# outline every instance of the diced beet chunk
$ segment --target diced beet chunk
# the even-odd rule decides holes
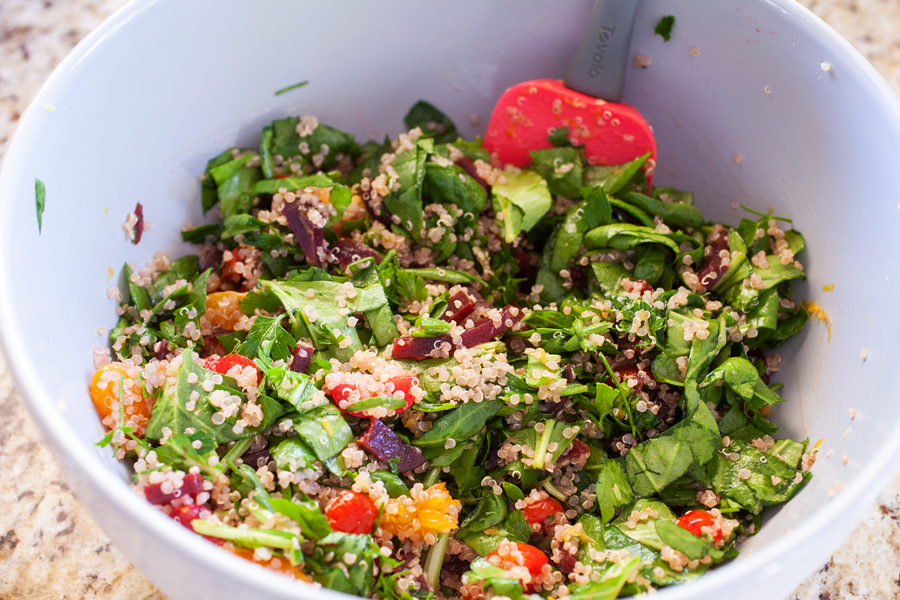
[[[467,317],[473,313],[475,309],[475,305],[469,296],[463,291],[459,291],[448,299],[448,305],[446,310],[441,317],[442,320],[449,322],[455,321],[458,325],[462,325]]]
[[[364,258],[374,258],[376,264],[380,264],[382,259],[381,254],[363,243],[348,239],[339,239],[332,251],[332,257],[334,261],[338,262],[341,269],[344,270],[351,264]]]
[[[134,235],[133,242],[136,246],[141,240],[144,228],[144,223],[143,208],[141,203],[137,201],[136,207],[134,213],[137,218],[134,228]]]
[[[292,371],[306,374],[309,370],[315,349],[311,346],[299,342],[298,344],[291,349],[292,357],[289,368]]]
[[[308,263],[316,267],[321,267],[322,263],[319,254],[319,250],[324,247],[324,228],[314,225],[307,215],[308,211],[314,209],[295,201],[284,206],[282,213],[286,218],[290,229],[294,235],[306,258]]]
[[[365,433],[357,441],[358,445],[381,461],[386,463],[395,458],[399,457],[398,471],[403,472],[415,469],[426,462],[419,449],[405,442],[387,426],[378,419],[371,419]]]
[[[516,325],[523,317],[522,312],[517,308],[511,306],[507,306],[502,309],[498,325],[489,318],[484,319],[472,328],[467,330],[461,334],[462,342],[462,346],[470,348],[491,340],[505,332]]]
[[[173,500],[180,498],[186,495],[194,497],[203,491],[204,481],[201,475],[191,473],[184,476],[183,481],[183,485],[170,493],[164,493],[162,490],[162,483],[152,484],[147,485],[143,489],[145,497],[151,504],[164,505],[169,503]]]
[[[723,264],[723,258],[719,253],[729,250],[728,234],[728,230],[723,227],[717,227],[707,241],[708,253],[704,252],[704,257],[697,272],[697,276],[703,292],[712,288],[725,274],[728,270],[728,265]]]
[[[489,318],[483,319],[473,327],[465,331],[460,335],[462,347],[470,348],[486,342],[504,333],[521,321],[524,315],[519,309],[508,305],[501,310],[498,324]],[[418,360],[432,358],[431,352],[436,349],[440,349],[443,343],[450,343],[452,352],[455,347],[450,336],[421,338],[409,337],[398,338],[394,343],[392,350],[392,358],[409,358]]]
[[[452,346],[451,338],[447,336],[418,338],[417,337],[399,337],[394,343],[392,353],[392,358],[406,358],[417,359],[432,358],[431,352],[436,349],[440,349],[443,343],[448,343]]]

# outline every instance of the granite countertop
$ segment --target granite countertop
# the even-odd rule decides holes
[[[0,563],[0,599],[27,598],[32,600],[88,598],[100,600],[158,600],[166,598],[124,558],[71,494],[13,386],[2,356],[0,360],[0,490]],[[0,5],[0,157],[18,119],[49,74],[79,40],[116,9],[126,4],[126,0],[1,0]],[[853,535],[822,568],[797,589],[790,600],[868,600],[900,598],[900,478],[885,490]],[[849,40],[876,67],[896,91],[900,93],[900,38],[895,34],[900,24],[900,3],[895,0],[801,0],[807,6]]]

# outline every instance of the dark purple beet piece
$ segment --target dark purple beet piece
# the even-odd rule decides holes
[[[373,193],[371,189],[368,190],[362,190],[360,194],[367,211],[372,218],[390,229],[392,225],[391,215],[386,208],[382,199],[373,199]]]
[[[462,341],[462,345],[470,348],[489,341],[505,332],[520,321],[523,316],[522,312],[518,309],[508,305],[501,310],[501,321],[499,326],[495,326],[492,320],[488,319],[484,319],[472,328],[467,330],[461,334]]]
[[[449,322],[455,321],[458,325],[462,325],[464,321],[475,309],[475,305],[467,294],[463,291],[459,291],[448,299],[448,304],[447,309],[440,319]],[[456,302],[460,302],[458,307]]]
[[[490,187],[477,173],[477,169],[474,164],[474,161],[469,157],[465,156],[455,162],[459,166],[470,176],[474,179],[490,194]]]
[[[463,347],[470,348],[486,342],[502,334],[519,322],[523,316],[522,311],[509,305],[501,310],[501,323],[496,327],[491,319],[483,319],[472,328],[465,331],[460,335]],[[406,337],[398,338],[394,343],[392,351],[392,358],[409,358],[418,360],[431,358],[431,351],[445,342],[453,344],[450,336],[424,338]]]
[[[134,213],[137,217],[137,221],[134,227],[134,236],[133,243],[136,245],[141,241],[144,225],[143,208],[141,203],[137,201],[136,207]]]
[[[146,498],[151,504],[162,505],[167,504],[173,500],[188,495],[195,498],[197,494],[203,491],[204,480],[200,474],[186,474],[183,479],[183,484],[181,488],[176,489],[170,493],[163,493],[161,483],[147,485],[142,489]]]
[[[332,251],[332,256],[333,260],[338,262],[342,270],[346,269],[348,265],[361,259],[370,257],[375,259],[376,264],[380,264],[382,259],[381,254],[368,246],[360,242],[348,239],[340,239]]]
[[[299,342],[296,346],[291,349],[292,359],[289,368],[292,371],[307,374],[309,369],[315,349],[312,347]]]
[[[164,360],[167,354],[170,350],[168,342],[165,338],[160,341],[156,342],[153,346],[154,357],[161,361]]]
[[[441,344],[445,342],[452,344],[450,336],[442,336],[440,337],[427,337],[423,338],[411,337],[400,337],[394,343],[392,351],[392,358],[407,358],[418,360],[428,358],[432,358],[431,353],[435,348],[440,348]]]
[[[303,251],[308,263],[316,267],[322,266],[319,254],[319,249],[324,247],[324,228],[315,226],[309,219],[306,212],[311,209],[296,202],[284,205],[282,213],[287,219],[289,227]]]
[[[720,251],[729,249],[728,236],[728,230],[724,228],[718,228],[713,238],[709,240],[709,244],[711,251],[709,255],[705,255],[697,272],[697,276],[704,291],[711,289],[724,275],[728,271],[728,266],[722,264],[722,259],[719,255]]]
[[[365,433],[357,441],[358,445],[381,461],[386,463],[399,456],[398,471],[403,472],[415,469],[426,462],[419,449],[405,442],[387,426],[377,419],[371,419]]]

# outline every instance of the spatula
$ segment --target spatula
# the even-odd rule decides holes
[[[623,90],[632,32],[638,0],[596,0],[586,29],[568,69],[565,80],[541,79],[523,82],[508,88],[496,103],[487,128],[484,145],[501,163],[522,167],[532,164],[529,151],[553,147],[547,136],[563,127],[568,128],[568,136],[573,145],[584,146],[585,160],[592,165],[619,165],[651,152],[642,168],[650,186],[656,161],[656,145],[652,129],[636,109],[619,101]]]

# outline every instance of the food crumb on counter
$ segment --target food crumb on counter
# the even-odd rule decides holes
[[[699,48],[693,46],[690,50],[690,55],[695,58],[700,56],[701,52]]]
[[[837,284],[833,283],[831,284],[823,285],[822,287],[822,291],[826,292],[830,292],[834,290],[836,285]]]
[[[742,161],[742,157],[740,154],[736,153],[735,155],[734,153],[733,159],[736,164],[740,164]]]
[[[867,349],[862,349],[860,353],[860,357],[863,361],[867,360],[869,352]]]
[[[835,483],[830,486],[826,492],[829,497],[835,497],[844,489],[844,484],[840,481],[835,481]]]
[[[844,433],[842,436],[842,439],[846,439],[848,437],[852,430],[852,428],[848,428]]]
[[[849,457],[847,455],[843,455],[842,454],[841,459],[843,465],[847,465],[849,461]]]
[[[851,419],[855,419],[855,418],[857,415],[857,411],[856,409],[851,407],[848,411],[848,415],[849,415]]]

